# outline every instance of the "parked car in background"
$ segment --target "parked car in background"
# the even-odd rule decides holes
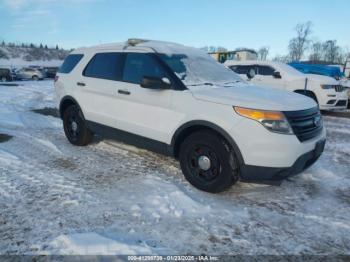
[[[58,70],[58,67],[46,67],[42,68],[44,69],[46,76],[46,78],[53,78],[51,79],[55,78],[56,74]]]
[[[25,67],[16,71],[16,78],[19,80],[35,80],[33,81],[41,80],[45,77],[42,72],[38,69],[29,67]]]
[[[111,44],[77,49],[67,56],[55,79],[55,88],[65,134],[70,143],[77,146],[85,146],[91,142],[94,134],[117,139],[124,142],[172,156],[179,160],[183,173],[188,181],[199,189],[210,192],[219,192],[228,188],[239,180],[254,181],[281,180],[298,173],[312,165],[322,153],[325,145],[325,131],[318,106],[312,99],[286,91],[266,89],[249,85],[236,74],[200,50],[173,43],[135,39],[131,39],[125,43]]]
[[[17,80],[16,68],[15,70],[15,68],[11,68],[11,72],[10,72],[12,80],[13,81]]]
[[[7,68],[0,68],[0,80],[1,82],[12,81],[11,70]]]
[[[283,63],[267,61],[226,61],[225,65],[240,75],[245,79],[256,85],[271,87],[279,89],[286,90],[305,95],[313,99],[318,103],[321,110],[338,110],[347,108],[348,98],[347,89],[341,85],[339,81],[327,76],[311,74],[303,74],[291,66]]]

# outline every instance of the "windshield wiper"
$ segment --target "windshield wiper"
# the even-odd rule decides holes
[[[213,84],[208,82],[204,82],[206,83],[195,84],[187,85],[190,86],[199,86],[204,85],[213,86]]]

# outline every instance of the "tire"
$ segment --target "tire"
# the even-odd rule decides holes
[[[63,117],[63,125],[65,134],[70,143],[77,146],[85,146],[89,144],[92,140],[93,136],[93,134],[87,127],[82,113],[78,106],[74,105],[72,105],[67,108],[64,112]]]
[[[232,149],[228,146],[223,138],[210,131],[198,131],[188,136],[183,142],[180,147],[180,154],[179,158],[182,171],[186,179],[195,187],[201,190],[212,193],[218,193],[227,189],[237,182],[239,178],[238,161]]]
[[[8,79],[4,76],[3,77],[2,76],[0,80],[2,81],[0,82],[6,82],[7,80]]]
[[[39,77],[35,75],[33,76],[32,77],[33,82],[34,81],[38,81],[39,79]]]

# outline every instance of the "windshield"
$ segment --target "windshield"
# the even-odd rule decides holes
[[[183,82],[187,86],[203,86],[222,85],[227,86],[233,83],[238,82],[243,82],[243,80],[234,72],[223,65],[217,62],[211,57],[204,53],[198,52],[194,52],[190,54],[160,54],[160,57],[173,71]]]

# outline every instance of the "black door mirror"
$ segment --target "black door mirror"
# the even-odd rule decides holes
[[[165,77],[164,78],[152,77],[148,76],[144,76],[142,79],[141,83],[141,87],[151,89],[159,90],[170,89],[171,87],[171,83],[169,79]]]
[[[256,69],[252,68],[248,70],[247,75],[248,79],[250,80],[255,77],[256,73],[255,74],[255,70]]]
[[[280,72],[276,71],[273,73],[273,77],[279,79],[281,79],[282,78]]]

